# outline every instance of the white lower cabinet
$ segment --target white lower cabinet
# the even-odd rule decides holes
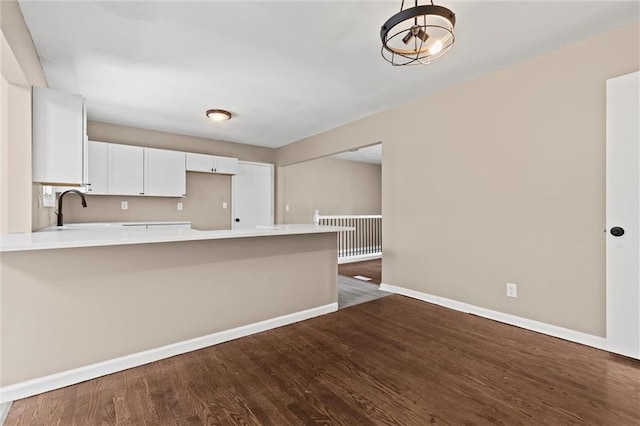
[[[185,153],[183,152],[164,150],[160,149],[144,148],[144,191],[145,195],[174,197],[181,197],[186,195],[186,184]]]

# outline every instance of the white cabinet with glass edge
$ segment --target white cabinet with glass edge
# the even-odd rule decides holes
[[[192,153],[186,153],[186,170],[207,173],[214,173],[234,175],[237,173],[238,165],[238,158],[216,156],[204,154]]]
[[[87,150],[85,101],[82,96],[40,87],[32,87],[32,182],[76,185],[84,185],[87,181]]]

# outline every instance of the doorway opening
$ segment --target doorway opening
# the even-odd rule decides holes
[[[279,191],[278,223],[315,223],[321,225],[344,226],[355,230],[338,233],[338,299],[339,309],[383,297],[389,294],[379,290],[382,272],[382,142],[359,147],[328,156],[279,168],[278,173]]]

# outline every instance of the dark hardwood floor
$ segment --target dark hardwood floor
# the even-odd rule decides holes
[[[328,315],[150,364],[15,402],[5,425],[94,425],[111,424],[134,425],[244,424],[287,425],[327,424],[344,425],[381,424],[423,425],[427,424],[588,425],[638,425],[640,417],[640,363],[620,356],[396,295],[392,295]]]
[[[371,278],[371,280],[367,283],[378,285],[381,283],[382,259],[376,259],[374,260],[342,264],[338,266],[338,274],[351,277],[359,275]]]

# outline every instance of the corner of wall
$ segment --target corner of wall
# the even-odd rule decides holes
[[[39,56],[32,39],[30,31],[26,24],[17,0],[2,0],[0,3],[0,25],[2,32],[13,52],[20,66],[30,85],[44,87],[48,87],[46,77],[43,71]]]

